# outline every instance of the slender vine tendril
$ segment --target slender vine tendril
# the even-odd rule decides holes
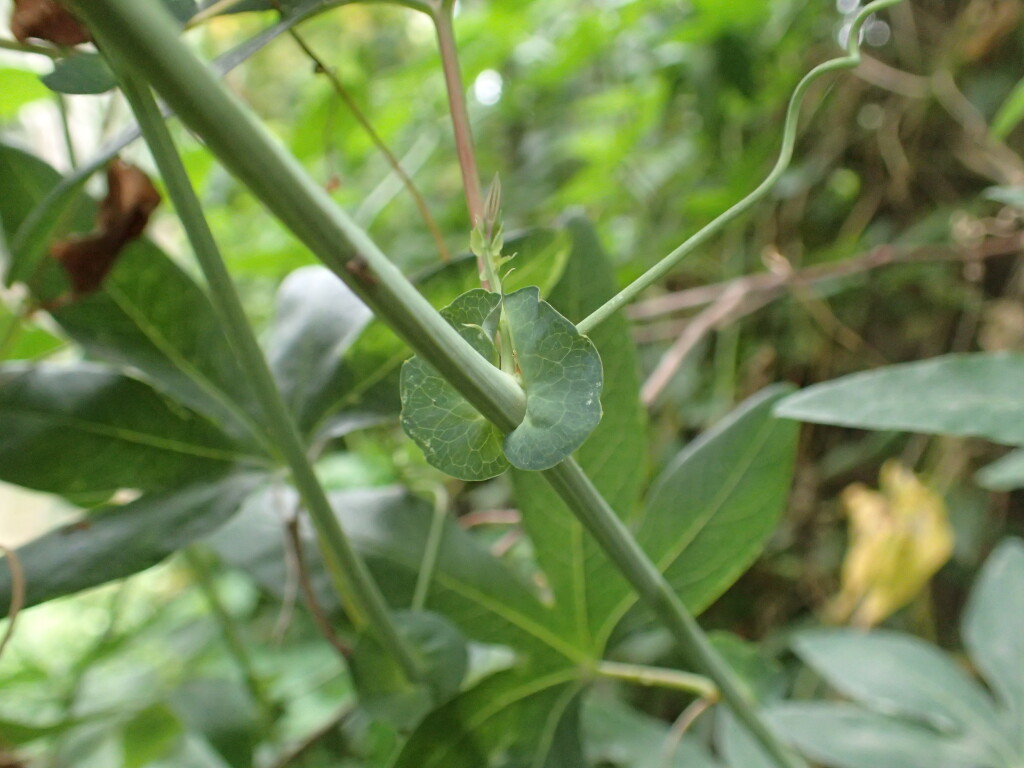
[[[645,290],[662,279],[688,255],[719,233],[729,224],[764,198],[787,169],[792,159],[801,104],[811,85],[827,73],[856,67],[861,62],[860,34],[866,19],[880,10],[896,4],[902,0],[877,0],[862,8],[849,27],[846,56],[832,59],[816,66],[802,78],[794,90],[787,108],[780,151],[775,166],[758,187],[711,222],[702,228],[629,285],[584,319],[577,326],[579,331],[585,334],[635,299]]]

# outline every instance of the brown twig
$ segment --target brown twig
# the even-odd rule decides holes
[[[676,340],[662,356],[657,365],[645,381],[641,389],[641,400],[649,407],[656,401],[689,354],[706,335],[732,318],[747,298],[747,294],[742,285],[734,283],[709,306],[689,322]]]
[[[473,512],[463,515],[457,519],[460,526],[466,529],[485,524],[506,525],[517,525],[521,520],[521,516],[518,510],[512,509],[501,509],[497,510],[486,510]]]
[[[413,199],[421,217],[431,234],[442,260],[447,263],[451,260],[451,255],[444,241],[443,235],[424,198],[409,175],[402,167],[399,160],[390,149],[333,70],[329,69],[324,62],[301,35],[295,29],[290,27],[287,32],[303,52],[313,63],[317,73],[322,74],[326,77],[337,95],[345,104],[376,148],[384,157],[390,167]],[[271,0],[279,12],[285,16],[278,0]]]
[[[685,310],[698,308],[715,302],[735,285],[740,286],[746,294],[768,294],[772,300],[784,294],[789,284],[798,283],[808,287],[823,282],[854,275],[881,267],[896,264],[954,261],[972,261],[1009,255],[1024,249],[1024,233],[1017,233],[1011,236],[990,238],[975,248],[941,248],[930,246],[901,249],[891,246],[881,247],[861,256],[836,264],[818,265],[786,274],[768,272],[745,276],[722,282],[679,291],[637,303],[626,310],[629,317],[635,320],[646,320]]]
[[[7,616],[9,620],[8,626],[0,643],[0,658],[13,636],[16,620],[25,603],[26,585],[23,568],[17,556],[13,550],[4,545],[0,544],[0,549],[3,553],[11,573],[12,585],[11,599]]]
[[[661,751],[661,762],[664,768],[672,768],[676,752],[683,737],[696,720],[706,711],[717,702],[707,698],[701,698],[694,701],[684,709],[671,728],[663,743]]]
[[[285,526],[286,539],[291,549],[297,572],[299,585],[304,597],[304,601],[319,630],[324,637],[338,652],[343,659],[348,659],[351,654],[351,650],[335,633],[313,590],[307,567],[299,529],[299,517],[297,513],[290,517]]]

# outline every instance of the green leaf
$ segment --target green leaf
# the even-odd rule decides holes
[[[0,120],[7,120],[15,117],[23,106],[49,96],[50,92],[40,81],[38,76],[32,72],[11,68],[0,68],[0,84],[4,95],[0,103]]]
[[[86,95],[103,93],[116,87],[116,79],[101,55],[93,53],[75,52],[64,58],[57,61],[52,72],[41,77],[41,81],[49,88],[57,93]]]
[[[582,646],[598,657],[603,649],[595,646],[594,635],[607,615],[607,605],[628,592],[626,581],[608,565],[607,558],[546,481],[538,474],[517,470],[512,473],[519,508],[536,557],[557,603],[559,618]],[[631,516],[647,474],[645,416],[639,397],[640,384],[635,350],[627,320],[619,313],[595,328],[590,337],[599,352],[606,376],[601,398],[605,412],[600,424],[577,452],[577,460],[612,507],[627,520]],[[616,292],[612,266],[588,220],[576,216],[567,223],[572,236],[572,251],[562,279],[548,296],[552,305],[573,321],[585,317]]]
[[[392,768],[476,768],[495,764],[499,758],[503,765],[537,768],[586,768],[578,734],[580,684],[575,680],[579,673],[577,669],[563,668],[538,677],[526,672],[513,670],[493,676],[430,714],[409,738]]]
[[[509,466],[502,449],[502,436],[499,430],[483,417],[430,365],[416,356],[403,364],[401,383],[402,412],[401,421],[404,430],[423,451],[429,463],[454,477],[465,480],[484,480],[499,474]],[[497,310],[501,300],[499,295],[476,289],[461,296],[440,313],[480,354],[497,364],[496,351],[492,340],[497,321]]]
[[[393,614],[399,633],[414,650],[423,666],[423,680],[418,684],[412,684],[401,669],[371,633],[360,636],[349,662],[349,668],[359,696],[359,702],[374,718],[384,720],[403,730],[411,728],[430,711],[451,698],[458,692],[468,668],[468,655],[465,638],[451,623],[435,613],[402,611]]]
[[[578,332],[574,325],[547,303],[540,300],[539,288],[529,287],[503,297],[503,306],[512,338],[516,361],[526,392],[526,414],[521,424],[506,436],[503,444],[505,455],[513,466],[526,470],[547,470],[573,453],[596,428],[602,416],[600,395],[603,382],[601,359],[592,341]]]
[[[937,648],[917,638],[890,631],[861,632],[852,630],[815,630],[802,633],[795,639],[794,648],[803,661],[820,673],[834,688],[867,707],[886,713],[898,713],[947,731],[965,731],[991,735],[996,731],[997,715],[992,701],[981,688]]]
[[[21,238],[21,230],[40,202],[63,179],[59,173],[39,158],[15,148],[0,144],[0,178],[4,178],[4,194],[0,196],[0,220],[5,238],[4,247],[4,281],[7,286],[34,276],[37,265],[46,254],[46,247],[51,237],[70,231],[87,231],[93,226],[95,206],[91,199],[81,191],[81,184],[66,190],[47,209],[42,217],[32,229],[32,233]]]
[[[1001,105],[992,120],[990,129],[993,136],[999,139],[1005,139],[1024,118],[1024,79],[1021,79]]]
[[[1024,543],[1019,539],[1011,538],[1003,541],[988,558],[972,590],[963,618],[963,640],[973,661],[1010,715],[1009,731],[1016,734],[1020,754],[1024,757]]]
[[[552,629],[554,612],[540,602],[533,589],[452,520],[447,518],[442,531],[436,571],[431,584],[426,607],[453,621],[467,637],[482,643],[508,646],[540,663],[564,663],[565,658],[582,659],[576,648]],[[368,563],[393,607],[408,606],[422,562],[434,513],[430,503],[407,495],[402,489],[391,487],[339,492],[329,495],[338,519]],[[282,516],[296,506],[294,490],[273,486],[253,495],[236,518],[208,539],[224,560],[248,571],[260,584],[279,596],[286,581],[285,557],[281,541]],[[327,578],[313,548],[313,531],[304,524],[299,531],[307,543],[313,584],[324,605],[335,605]]]
[[[208,535],[232,516],[260,479],[259,475],[245,474],[210,482],[197,483],[173,490],[146,495],[130,503],[104,507],[76,522],[46,534],[15,551],[24,572],[26,586],[25,605],[30,606],[131,575],[152,566],[195,540]],[[8,564],[0,562],[0,604],[9,605],[12,586]]]
[[[1024,445],[1024,366],[1024,355],[1003,353],[987,354],[956,354],[859,373],[810,387],[791,396],[781,403],[776,411],[779,416],[812,422],[869,429],[894,429],[918,432],[983,437],[999,443]]]
[[[969,766],[995,766],[991,756],[971,742],[889,715],[872,713],[850,704],[791,702],[772,706],[768,711],[770,721],[783,737],[816,762],[832,768],[965,768]],[[748,763],[732,763],[733,768],[747,768]]]
[[[585,695],[582,710],[582,725],[585,749],[590,765],[617,766],[624,768],[715,768],[719,765],[695,739],[683,739],[677,746],[671,759],[666,759],[664,748],[671,738],[671,725],[664,721],[641,713],[617,697],[594,693]]]
[[[31,365],[11,363],[0,366],[0,419],[5,427],[0,435],[0,479],[39,490],[66,495],[110,493],[120,488],[154,490],[228,471],[237,463],[258,463],[260,458],[241,453],[225,435],[197,414],[163,398],[141,382],[97,365]]]
[[[155,704],[134,715],[122,728],[123,768],[141,768],[167,755],[184,734],[184,730],[180,721],[165,705]]]
[[[1024,450],[1016,450],[985,466],[975,474],[975,479],[982,487],[995,491],[1009,491],[1024,487]]]
[[[747,400],[717,425],[684,448],[659,476],[649,493],[642,517],[638,521],[637,540],[693,612],[698,614],[726,590],[753,563],[786,506],[793,468],[798,431],[795,424],[772,417],[772,408],[789,387],[773,385]],[[631,593],[620,599],[601,632],[607,634],[636,599]]]
[[[200,734],[223,758],[226,763],[237,768],[250,768],[253,764],[253,754],[259,739],[261,728],[259,714],[248,691],[237,679],[223,678],[190,677],[171,695],[168,703],[191,732]]]
[[[344,354],[358,337],[372,317],[372,313],[345,284],[326,268],[317,265],[294,270],[283,282],[277,295],[277,314],[271,332],[267,353],[269,364],[283,396],[295,415],[302,430],[307,431],[319,422],[336,397],[333,389]]]
[[[250,446],[257,444],[254,435],[262,432],[257,422],[261,411],[248,384],[249,378],[240,366],[225,335],[223,327],[204,290],[158,248],[145,239],[129,244],[100,290],[52,312],[59,325],[93,357],[138,371],[155,387],[207,416],[235,439]]]

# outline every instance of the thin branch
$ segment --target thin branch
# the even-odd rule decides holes
[[[908,248],[885,246],[873,250],[864,255],[835,264],[818,265],[786,274],[765,272],[667,294],[637,303],[627,310],[627,315],[633,320],[647,320],[713,303],[735,286],[750,295],[767,294],[774,298],[784,294],[787,286],[797,283],[806,287],[854,275],[889,265],[951,261],[972,261],[1010,255],[1024,249],[1024,232],[1012,236],[988,238],[982,245],[971,249],[924,246]]]
[[[431,234],[442,260],[447,263],[451,260],[451,255],[444,241],[443,235],[424,198],[409,175],[403,168],[399,160],[390,149],[333,70],[329,68],[293,26],[287,32],[303,52],[315,65],[316,71],[327,78],[336,94],[345,104],[376,148],[384,157],[392,170],[413,199],[421,217]],[[271,0],[284,20],[285,14],[278,0]]]
[[[661,760],[663,768],[671,768],[674,764],[674,758],[683,737],[696,720],[716,702],[710,699],[702,698],[696,700],[686,707],[675,722],[664,740],[661,751]]]
[[[297,513],[290,516],[285,525],[285,539],[296,568],[299,587],[303,595],[304,601],[319,631],[344,660],[351,656],[352,649],[345,644],[335,633],[327,616],[317,598],[310,578],[300,534],[299,517]]]
[[[417,574],[417,579],[411,604],[412,611],[424,611],[436,568],[446,519],[449,497],[447,492],[442,485],[437,484],[431,489],[434,495],[434,510],[423,553],[421,564]]]
[[[487,510],[468,513],[458,518],[459,525],[466,529],[485,524],[504,525],[518,525],[521,521],[521,516],[519,511],[514,509],[500,509],[498,510]]]
[[[7,615],[9,622],[6,630],[0,642],[0,658],[14,634],[16,620],[25,603],[26,585],[23,568],[15,552],[7,546],[0,544],[0,551],[4,554],[6,562],[11,574],[11,582],[12,586],[10,603]]]
[[[51,46],[46,46],[29,43],[22,43],[15,40],[4,38],[0,38],[0,49],[9,50],[24,53],[28,53],[42,55],[54,60],[60,59],[66,57],[66,52],[59,48]]]
[[[608,661],[600,661],[594,670],[602,677],[645,687],[655,687],[691,693],[713,702],[718,700],[720,696],[717,686],[708,677],[672,669]]]
[[[642,275],[579,323],[577,327],[582,334],[587,332],[637,298],[642,292],[662,279],[688,255],[720,233],[727,225],[745,213],[764,198],[782,176],[792,160],[802,102],[811,85],[824,74],[855,67],[860,63],[860,32],[864,22],[875,12],[900,2],[900,0],[877,0],[862,8],[850,26],[848,33],[849,39],[846,56],[832,59],[816,66],[800,80],[791,97],[787,109],[778,159],[766,178],[751,192],[693,235]]]

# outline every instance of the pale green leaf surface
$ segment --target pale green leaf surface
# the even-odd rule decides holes
[[[60,365],[8,363],[0,367],[0,479],[39,490],[67,495],[109,493],[121,488],[154,490],[228,471],[237,463],[256,463],[260,460],[239,450],[232,441],[201,416],[162,397],[144,383],[95,364]]]
[[[75,52],[67,57],[57,61],[52,72],[43,76],[41,80],[48,88],[59,93],[84,95],[99,94],[113,89],[117,82],[102,56],[94,53]]]
[[[1011,538],[1002,542],[987,560],[972,590],[963,619],[963,640],[973,661],[1001,702],[1010,711],[1009,731],[1015,734],[1020,754],[1024,758],[1024,543],[1020,539]]]
[[[993,768],[997,765],[983,748],[952,735],[941,733],[926,726],[888,715],[868,711],[847,703],[788,702],[771,706],[767,713],[770,721],[784,738],[813,760],[829,768]],[[748,768],[748,763],[731,763],[732,768]]]
[[[1018,449],[985,466],[975,474],[975,478],[982,487],[996,491],[1009,491],[1024,487],[1024,449]]]
[[[895,365],[847,376],[807,388],[786,399],[777,408],[777,415],[803,421],[869,429],[889,429],[987,438],[995,442],[1024,446],[1024,355],[1005,353],[950,354],[919,362]]]
[[[710,430],[689,444],[664,470],[651,489],[637,532],[638,541],[694,613],[699,613],[735,581],[757,557],[787,503],[798,432],[796,425],[772,416],[772,408],[789,388],[775,385],[750,398]],[[603,633],[610,632],[617,618],[637,601],[629,594],[612,613]]]
[[[540,298],[537,287],[528,287],[503,297],[503,304],[526,394],[526,414],[521,424],[506,436],[504,443],[505,455],[513,466],[526,470],[547,470],[574,452],[594,430],[601,419],[601,392],[603,377],[600,357],[592,341],[578,332],[573,324]]]
[[[74,523],[49,533],[15,550],[24,572],[26,585],[25,604],[30,606],[130,575],[155,565],[174,552],[207,535],[228,520],[260,479],[258,475],[244,474],[216,481],[198,483],[144,496],[130,503],[105,507]],[[9,567],[0,560],[0,604],[9,605],[12,586]]]
[[[512,473],[519,508],[536,557],[556,601],[558,618],[582,647],[599,656],[603,649],[594,646],[594,636],[610,609],[630,589],[622,576],[608,565],[607,557],[540,474],[517,470]],[[605,412],[599,425],[576,453],[576,459],[614,510],[625,519],[630,518],[647,473],[645,414],[639,398],[640,384],[635,350],[627,320],[618,313],[594,329],[590,336],[601,357],[605,381],[601,397]],[[588,220],[577,216],[567,223],[572,237],[572,252],[561,279],[549,296],[550,304],[572,321],[583,318],[616,292],[612,266]]]
[[[851,630],[814,630],[798,634],[793,647],[803,661],[812,667],[840,692],[869,708],[888,713],[900,713],[943,730],[993,734],[998,720],[993,702],[983,690],[947,656],[929,643],[909,635],[880,630],[867,633]]]
[[[429,463],[448,474],[463,480],[483,480],[498,475],[509,466],[502,449],[502,436],[499,430],[483,417],[430,365],[417,356],[403,364],[401,384],[402,409],[401,422],[405,431],[423,451]],[[496,363],[496,352],[491,338],[495,328],[497,310],[500,300],[499,295],[476,289],[461,296],[440,313],[481,355]]]
[[[311,266],[293,271],[283,282],[277,294],[277,314],[271,331],[267,352],[268,362],[284,398],[304,432],[318,423],[332,400],[331,384],[335,381],[343,356],[370,321],[372,313],[347,286],[325,267]]]

